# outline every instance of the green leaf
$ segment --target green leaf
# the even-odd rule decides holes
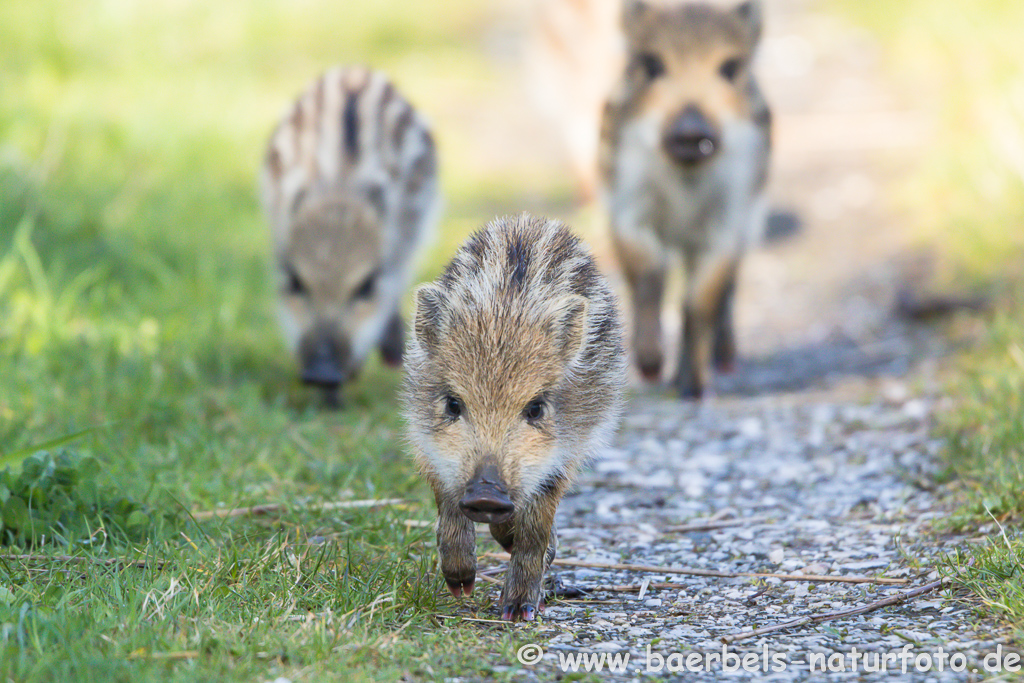
[[[148,526],[150,522],[149,515],[140,510],[136,510],[129,515],[127,519],[126,526],[130,529],[136,529]]]
[[[50,585],[43,593],[43,601],[53,604],[66,594],[67,590],[67,585],[56,582]]]
[[[23,486],[28,486],[44,476],[53,464],[51,455],[48,452],[42,451],[34,453],[25,459],[22,464],[22,471],[21,480]]]
[[[44,450],[26,457],[16,475],[10,467],[0,470],[0,486],[3,494],[0,498],[0,530],[7,529],[0,539],[0,544],[38,541],[42,538],[60,544],[71,538],[85,537],[101,525],[108,524],[111,532],[136,537],[150,533],[159,514],[127,495],[117,487],[107,484],[99,462],[93,457],[66,450],[56,455]]]
[[[82,456],[77,460],[76,465],[81,479],[93,479],[100,474],[101,468],[99,461],[95,458],[91,456]]]
[[[3,518],[4,526],[13,528],[19,531],[25,531],[30,525],[30,518],[28,508],[24,501],[19,496],[11,496],[6,502],[3,507]]]

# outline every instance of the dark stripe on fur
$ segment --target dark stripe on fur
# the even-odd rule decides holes
[[[510,282],[518,289],[522,288],[529,268],[532,252],[531,245],[525,241],[525,235],[520,231],[516,231],[510,237],[510,241],[507,248],[507,254],[509,265],[512,269],[510,277]]]
[[[412,123],[413,119],[413,109],[408,103],[402,102],[402,112],[395,121],[391,133],[391,143],[397,154],[400,149],[407,130]]]
[[[570,286],[574,294],[590,298],[589,297],[597,284],[598,272],[591,258],[580,262],[573,270],[570,279]]]
[[[352,160],[358,159],[359,154],[359,126],[357,106],[359,92],[347,92],[345,105],[343,113],[344,144],[346,155]]]
[[[306,189],[301,189],[296,192],[290,207],[290,214],[293,216],[297,215],[307,194]]]
[[[477,231],[469,237],[464,245],[463,250],[473,257],[474,266],[478,268],[482,266],[482,260],[488,243],[482,231]]]

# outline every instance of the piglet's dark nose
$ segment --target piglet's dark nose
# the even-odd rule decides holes
[[[337,365],[332,359],[321,356],[319,356],[304,366],[301,376],[302,381],[307,384],[325,387],[336,387],[344,382],[344,377]]]
[[[663,143],[666,151],[675,161],[686,164],[695,164],[711,157],[717,152],[720,145],[719,135],[710,120],[696,107],[692,105],[686,108],[680,116],[675,119],[666,134]]]
[[[508,495],[506,487],[494,463],[488,463],[476,472],[474,476],[466,486],[465,493],[459,503],[459,507],[468,518],[475,522],[496,524],[504,522],[511,518],[514,511],[514,505]]]
[[[303,383],[318,387],[323,391],[324,405],[330,409],[341,409],[341,402],[338,389],[345,380],[344,374],[338,369],[338,365],[333,359],[326,356],[320,356],[305,364],[302,371],[301,376]]]
[[[304,383],[325,388],[335,388],[345,382],[347,378],[344,369],[348,356],[348,349],[347,344],[336,339],[335,336],[321,330],[316,330],[303,341],[300,353],[302,364],[301,378]]]

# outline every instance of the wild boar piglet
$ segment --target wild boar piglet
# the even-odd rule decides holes
[[[442,574],[456,597],[472,593],[476,571],[474,522],[488,523],[492,535],[511,555],[501,596],[501,617],[507,620],[532,620],[542,605],[542,579],[556,552],[555,514],[558,503],[583,464],[609,440],[622,410],[626,365],[616,299],[583,244],[560,222],[525,215],[497,219],[467,239],[437,281],[416,289],[413,334],[407,357],[403,404],[417,466],[432,487],[438,509],[437,538]]]
[[[699,398],[709,387],[711,365],[726,371],[734,365],[736,350],[732,310],[738,272],[743,255],[761,234],[765,212],[764,191],[769,163],[771,116],[751,69],[762,26],[762,7],[756,0],[749,0],[729,7],[675,0],[627,0],[623,18],[629,62],[606,106],[601,137],[602,175],[616,250],[632,295],[634,353],[642,375],[656,381],[662,372],[661,307],[670,252],[680,254],[686,281],[682,341],[674,384],[682,398]]]
[[[278,281],[279,317],[287,341],[298,357],[302,382],[322,388],[328,404],[337,404],[339,387],[357,373],[372,349],[378,346],[386,363],[400,364],[405,341],[399,303],[408,286],[415,256],[429,236],[438,203],[437,165],[433,140],[427,124],[381,73],[355,66],[331,69],[312,83],[288,110],[271,136],[261,175],[261,193],[265,211],[272,228]]]

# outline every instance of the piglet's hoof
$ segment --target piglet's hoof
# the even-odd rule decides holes
[[[536,606],[527,604],[525,605],[517,603],[512,603],[503,605],[501,619],[508,621],[533,621],[536,617],[538,610]]]
[[[453,596],[457,598],[462,597],[467,597],[472,594],[475,583],[475,576],[471,578],[459,580],[458,578],[454,580],[446,578],[446,585]]]

